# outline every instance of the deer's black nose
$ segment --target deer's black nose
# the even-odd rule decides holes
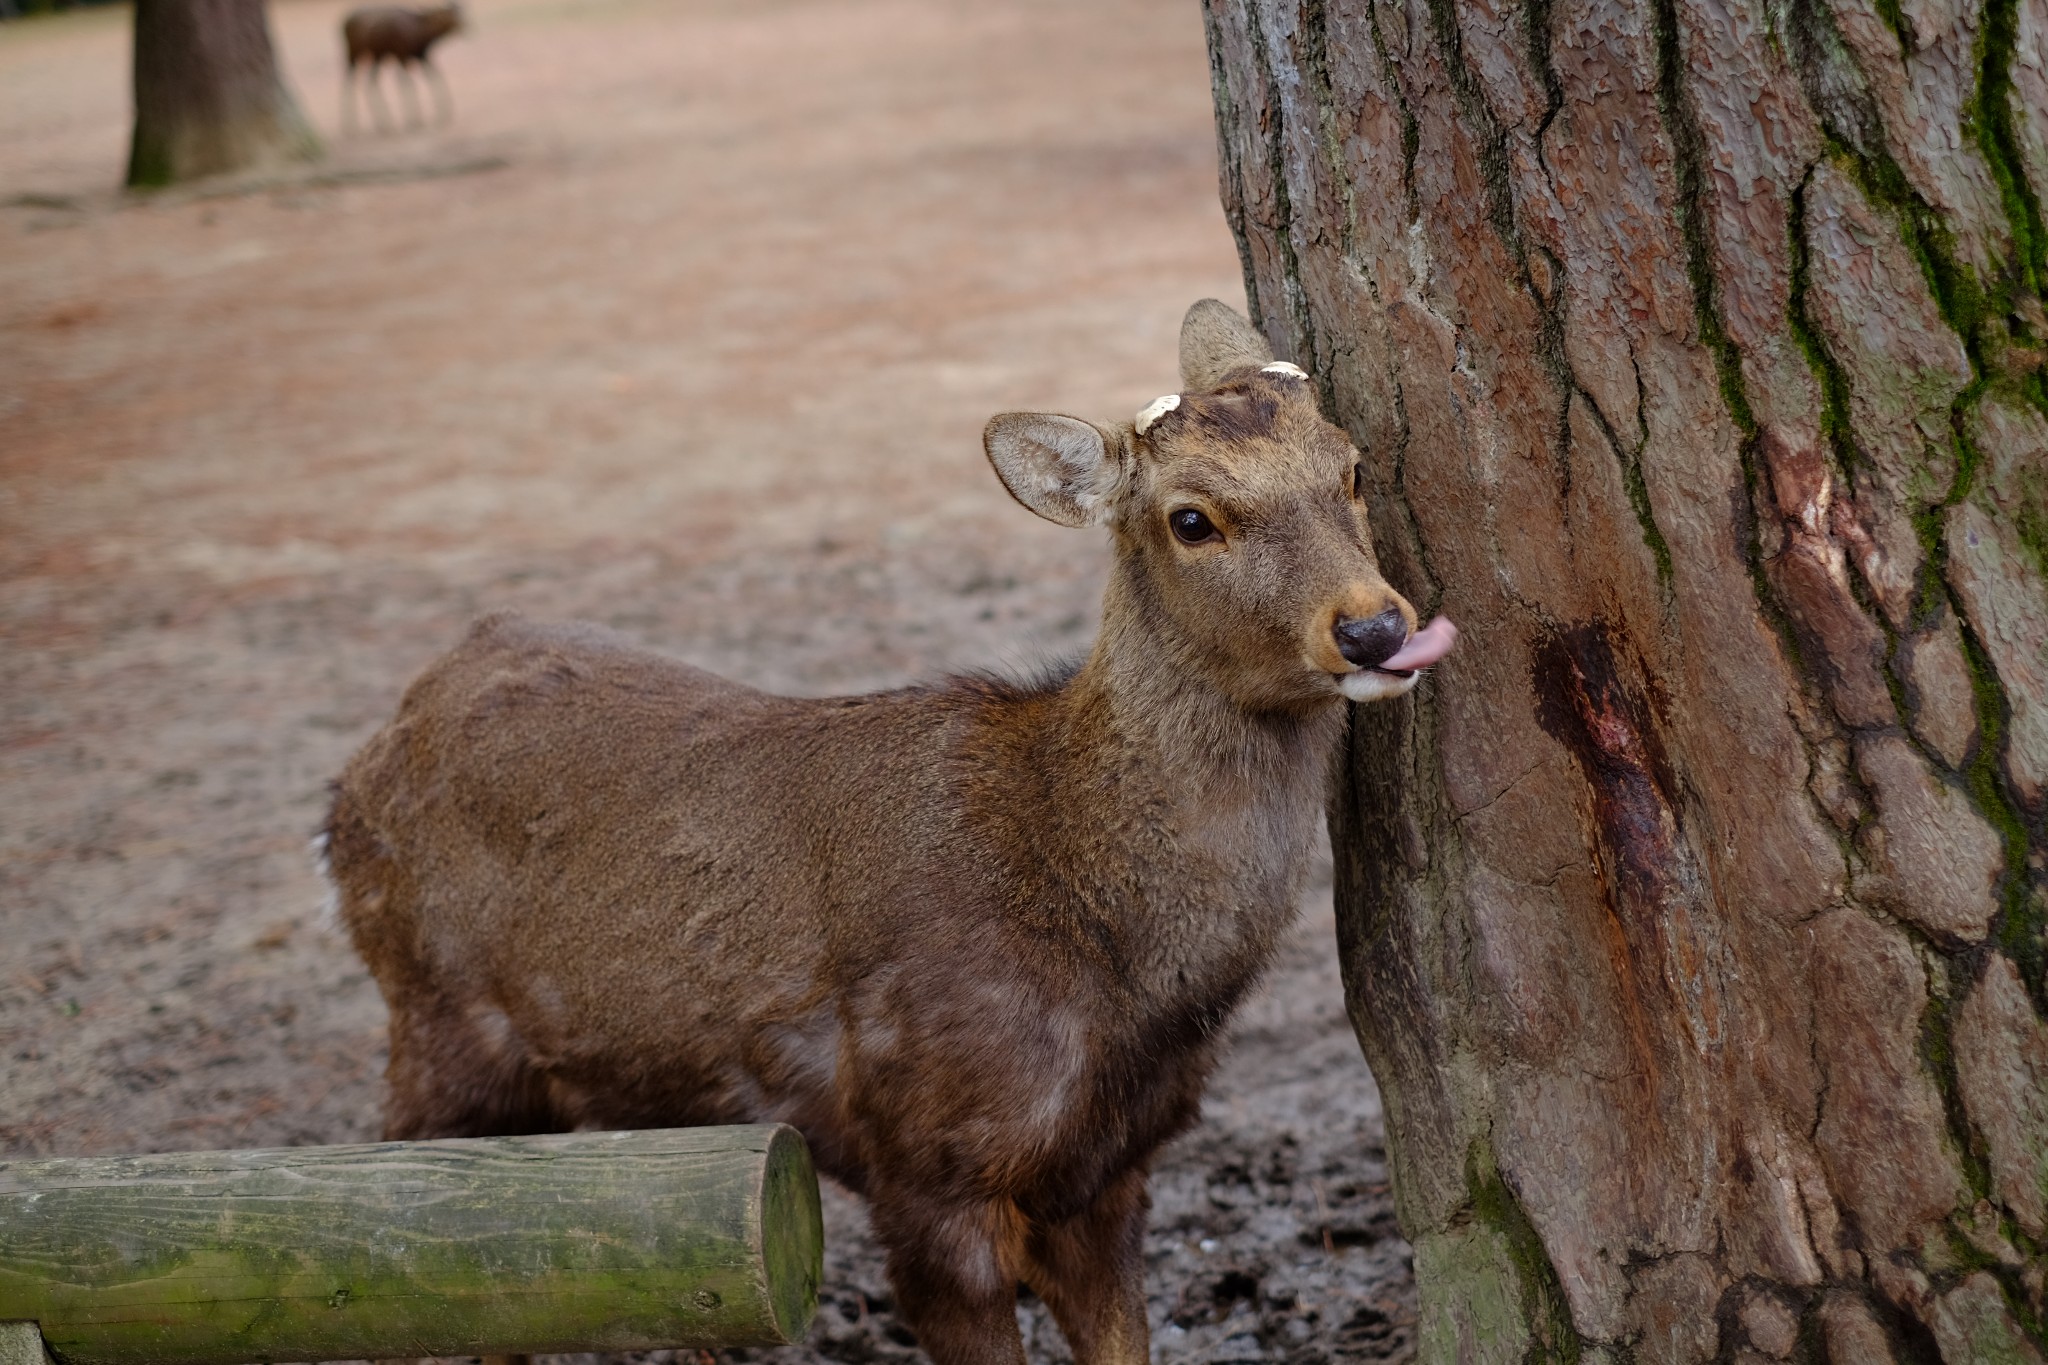
[[[1361,668],[1375,667],[1399,651],[1407,639],[1406,621],[1398,608],[1390,608],[1371,618],[1337,617],[1333,632],[1339,651],[1347,661]]]

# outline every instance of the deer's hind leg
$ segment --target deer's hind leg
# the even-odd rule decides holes
[[[436,110],[436,122],[443,125],[452,122],[453,113],[452,94],[443,75],[432,61],[430,55],[423,54],[419,64],[433,93]]]
[[[559,1131],[564,1125],[545,1075],[532,1065],[522,1043],[502,1012],[488,1006],[465,1009],[442,1000],[412,1001],[392,1010],[384,1140],[493,1136]]]
[[[1022,1220],[1008,1203],[942,1203],[917,1193],[914,1183],[877,1180],[869,1189],[875,1231],[887,1249],[887,1269],[899,1312],[934,1365],[1025,1365],[1026,1359],[1015,1315]]]
[[[1149,1330],[1144,1292],[1143,1241],[1149,1206],[1145,1169],[1128,1170],[1085,1210],[1061,1222],[1033,1228],[1026,1241],[1022,1278],[1046,1304],[1066,1337],[1077,1365],[1144,1365],[1149,1357]]]
[[[426,947],[423,926],[431,916],[405,858],[364,814],[345,781],[339,787],[318,847],[323,870],[334,886],[336,915],[379,985],[390,1012],[385,1138],[389,1140],[479,1136],[555,1131],[564,1126],[549,1083],[508,1015],[476,983],[449,981]]]

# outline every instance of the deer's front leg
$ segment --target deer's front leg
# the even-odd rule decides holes
[[[1052,1311],[1079,1365],[1145,1365],[1149,1358],[1149,1335],[1144,1288],[1143,1242],[1149,1206],[1145,1169],[1130,1170],[1106,1190],[1089,1209],[1063,1222],[1032,1230],[1026,1242],[1023,1279]]]
[[[942,1204],[918,1196],[907,1183],[875,1184],[869,1194],[875,1232],[888,1250],[887,1268],[899,1312],[935,1365],[1025,1365],[1025,1353],[1015,1317],[1023,1225],[1013,1206],[1006,1203]]]
[[[406,128],[424,127],[417,81],[413,70],[414,62],[401,58],[396,63],[395,82],[400,86],[406,114]]]
[[[390,112],[384,100],[379,79],[379,75],[385,60],[380,57],[371,59],[368,65],[365,80],[366,97],[376,129],[380,134],[391,131]]]

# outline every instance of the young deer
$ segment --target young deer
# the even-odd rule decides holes
[[[1150,1156],[1193,1121],[1224,1023],[1294,917],[1345,701],[1398,697],[1452,645],[1448,621],[1411,636],[1415,614],[1375,568],[1354,448],[1318,415],[1311,386],[1231,309],[1205,300],[1187,314],[1181,342],[1184,390],[1111,427],[1044,413],[998,415],[984,433],[988,458],[1017,501],[1059,524],[1108,526],[1117,552],[1099,641],[1080,667],[1029,683],[964,677],[877,694],[810,700],[767,695],[635,647],[607,630],[492,616],[424,674],[338,782],[325,837],[344,920],[390,1007],[388,1138],[562,1129],[784,1121],[803,1131],[821,1168],[868,1199],[902,1313],[938,1365],[1024,1362],[1013,1306],[1020,1279],[1048,1304],[1082,1365],[1148,1361],[1142,1251]]]
[[[445,122],[452,118],[452,100],[444,78],[431,61],[430,49],[439,39],[462,28],[463,20],[457,0],[450,0],[442,6],[420,9],[387,6],[358,9],[347,15],[342,26],[348,65],[344,76],[342,122],[344,133],[354,129],[356,79],[359,68],[363,69],[369,104],[378,129],[385,132],[390,121],[377,83],[377,73],[385,59],[396,61],[411,127],[421,124],[419,104],[409,72],[414,66],[425,72],[434,90],[438,121]]]

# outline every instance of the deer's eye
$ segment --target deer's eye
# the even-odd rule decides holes
[[[1361,500],[1365,497],[1366,485],[1366,474],[1362,461],[1355,462],[1351,477],[1350,493],[1353,498]]]
[[[1222,540],[1221,536],[1212,523],[1201,511],[1193,508],[1183,508],[1170,513],[1169,524],[1176,538],[1185,544],[1193,545]]]

